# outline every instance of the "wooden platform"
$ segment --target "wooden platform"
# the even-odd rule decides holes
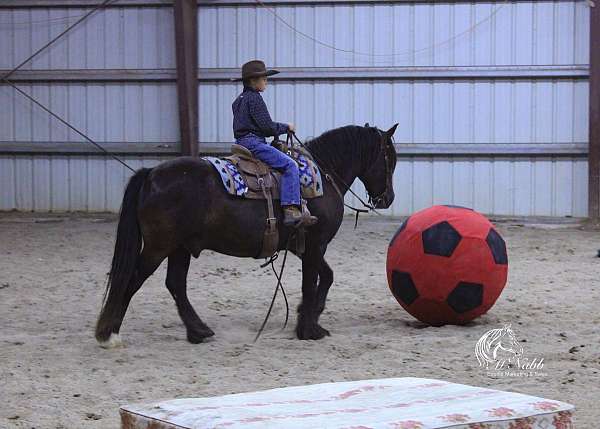
[[[216,429],[299,428],[322,429],[418,429],[441,428],[466,429],[572,429],[574,407],[567,403],[521,394],[421,378],[391,378],[291,387],[214,397],[171,400],[147,404],[123,406],[120,411],[123,429]]]

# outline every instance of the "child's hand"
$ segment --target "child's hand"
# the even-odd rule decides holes
[[[294,124],[292,123],[288,123],[288,127],[290,132],[295,132],[296,129]]]

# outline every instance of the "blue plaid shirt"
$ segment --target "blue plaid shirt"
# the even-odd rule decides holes
[[[259,92],[253,88],[244,86],[244,90],[235,100],[232,105],[233,115],[233,125],[234,137],[237,139],[249,133],[262,137],[275,136],[288,132],[288,125],[283,123],[275,122],[272,120],[265,103]]]

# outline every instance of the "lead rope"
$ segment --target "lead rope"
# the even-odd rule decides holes
[[[289,314],[289,306],[288,302],[287,297],[283,288],[282,281],[282,277],[287,257],[289,244],[292,234],[290,234],[287,239],[282,263],[279,274],[278,276],[274,266],[274,262],[278,257],[279,252],[274,255],[264,264],[261,266],[265,266],[270,263],[273,271],[277,279],[277,283],[269,308],[260,328],[253,341],[255,343],[258,339],[263,331],[270,316],[276,298],[280,287],[281,288],[286,304],[286,316],[284,325],[282,331],[287,325]]]
[[[274,265],[274,261],[278,260],[279,255],[279,251],[268,258],[266,262],[260,265],[261,268],[263,268],[270,264],[273,273],[279,282],[281,282],[281,276],[278,275]],[[282,283],[280,283],[280,287],[283,295],[286,306],[286,315],[284,323],[282,330],[286,328],[289,318],[289,304],[285,290]]]

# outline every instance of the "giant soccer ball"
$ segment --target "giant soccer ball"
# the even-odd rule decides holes
[[[487,312],[493,305],[501,293],[507,281],[508,263],[505,242],[493,225],[486,217],[469,208],[453,206],[433,206],[412,215],[402,223],[389,244],[386,265],[388,284],[393,295],[403,308],[420,321],[435,326],[447,324],[464,324]]]

